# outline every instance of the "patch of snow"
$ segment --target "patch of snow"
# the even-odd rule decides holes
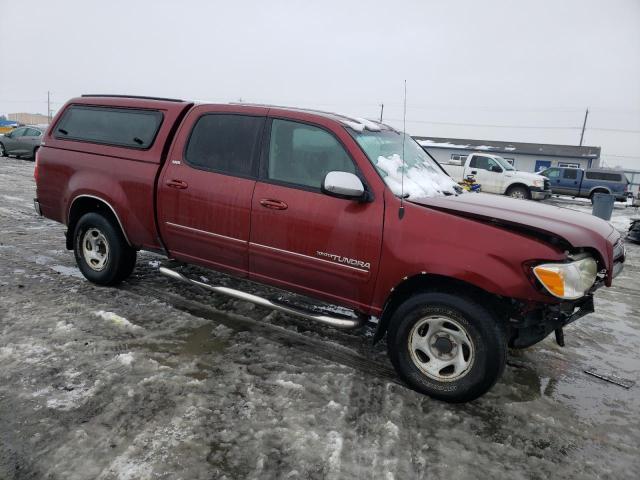
[[[96,382],[93,386],[89,387],[83,384],[79,385],[73,385],[73,389],[58,390],[48,387],[34,392],[33,396],[48,396],[47,403],[47,407],[53,409],[63,411],[68,411],[80,407],[91,397],[95,395],[99,382]]]
[[[343,446],[343,436],[338,432],[334,430],[329,432],[327,442],[327,452],[329,455],[328,461],[329,473],[330,478],[337,478],[339,473],[341,464],[340,459]]]
[[[510,146],[506,147],[504,147],[504,150],[507,151],[515,151],[516,149],[516,147]]]
[[[276,379],[274,383],[284,388],[296,390],[302,390],[305,388],[301,385],[290,381],[280,379]]]
[[[385,425],[385,429],[389,435],[389,436],[394,438],[397,439],[399,438],[399,427],[389,420],[390,421],[387,421]]]
[[[55,328],[56,331],[64,332],[68,332],[72,330],[73,330],[74,326],[72,324],[64,322],[65,321],[58,321]]]
[[[160,267],[161,263],[160,261],[156,260],[151,260],[153,261],[149,261],[148,263],[151,267],[156,268]]]
[[[456,194],[456,189],[457,184],[449,177],[439,172],[433,167],[425,163],[419,163],[413,166],[409,167],[403,164],[402,158],[397,153],[389,157],[379,156],[376,163],[377,168],[384,173],[384,180],[395,195],[408,194],[410,198],[414,200],[427,197],[431,197],[444,194],[445,193]],[[402,177],[402,169],[405,168],[404,179]]]
[[[363,124],[356,122],[343,119],[340,121],[345,125],[349,127],[358,132],[363,132],[365,128]]]
[[[362,118],[358,117],[354,119],[356,120],[363,125],[367,130],[374,131],[379,131],[381,130],[381,126],[379,124],[369,120]]]
[[[475,150],[485,150],[483,151],[491,150],[499,148],[498,147],[483,145],[478,146],[474,147]]]
[[[134,359],[134,354],[130,352],[129,353],[119,354],[115,358],[122,364],[126,366],[130,366],[133,363]]]
[[[93,312],[94,315],[104,320],[112,322],[117,325],[122,327],[134,329],[141,329],[141,327],[132,323],[125,318],[114,313],[101,310]]]
[[[423,146],[428,147],[452,148],[461,149],[473,149],[473,147],[469,145],[465,145],[455,144],[448,142],[435,142],[431,140],[417,140],[418,143]]]

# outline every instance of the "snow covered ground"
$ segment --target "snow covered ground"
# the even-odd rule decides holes
[[[403,387],[396,380],[382,345],[370,347],[371,329],[361,334],[340,332],[178,284],[156,273],[162,258],[142,253],[134,276],[119,288],[101,288],[84,281],[64,245],[63,226],[35,216],[31,202],[34,195],[33,162],[2,158],[0,166],[0,479],[48,479],[422,478],[636,478],[640,463],[640,384],[628,390],[583,374],[588,367],[640,382],[640,246],[628,245],[628,265],[613,288],[598,292],[595,313],[567,328],[565,349],[548,339],[529,350],[512,352],[503,380],[487,395],[472,404],[454,406],[436,402]],[[194,268],[193,273],[210,281],[237,286],[239,281]],[[623,229],[634,212],[616,208],[613,223]],[[262,286],[242,286],[260,293]],[[583,211],[589,206],[570,205]]]

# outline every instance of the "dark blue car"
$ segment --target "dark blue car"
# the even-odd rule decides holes
[[[615,195],[617,201],[626,201],[629,182],[625,174],[621,170],[603,169],[593,169],[583,170],[578,168],[560,167],[551,167],[539,173],[550,180],[550,188],[553,194],[570,195],[576,197],[581,197],[593,199],[594,193],[606,193]]]

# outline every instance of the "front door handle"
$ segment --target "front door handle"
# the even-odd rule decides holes
[[[189,185],[185,182],[180,180],[174,179],[167,181],[166,184],[169,187],[179,189],[186,189]]]
[[[288,208],[288,205],[284,202],[278,200],[270,199],[262,199],[261,198],[260,203],[263,207],[276,210],[284,210]]]
[[[471,171],[471,174],[476,175],[477,173],[477,171]]]

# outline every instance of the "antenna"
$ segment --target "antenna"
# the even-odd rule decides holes
[[[404,83],[404,93],[403,116],[403,129],[402,150],[401,191],[401,199],[400,206],[398,214],[401,220],[404,216],[404,182],[405,160],[405,151],[406,129],[406,110],[407,88],[407,83],[405,78]]]

